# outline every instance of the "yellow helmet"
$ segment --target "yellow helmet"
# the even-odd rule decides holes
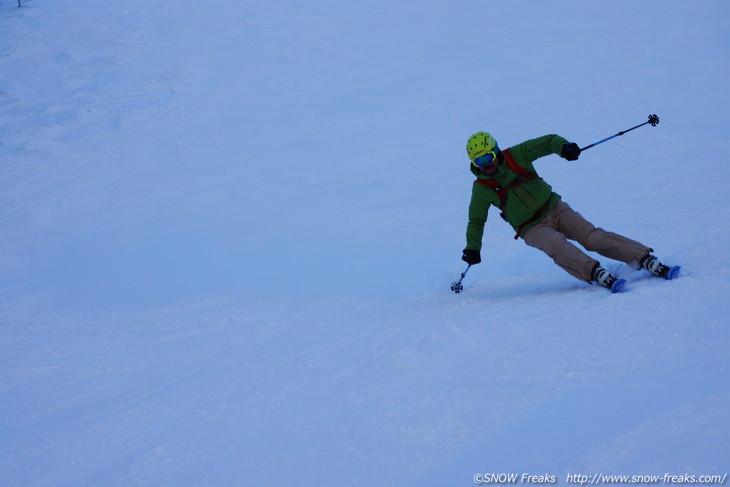
[[[471,161],[473,161],[477,158],[493,150],[498,144],[491,134],[484,132],[477,132],[469,138],[466,147],[467,153]]]

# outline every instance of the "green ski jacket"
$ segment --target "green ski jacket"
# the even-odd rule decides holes
[[[517,232],[516,238],[522,235],[526,230],[540,221],[546,216],[560,197],[549,185],[538,176],[533,164],[536,159],[551,154],[561,154],[563,146],[569,142],[562,137],[552,134],[523,142],[504,150],[505,157],[512,157],[513,161],[530,173],[532,178],[523,178],[502,161],[496,174],[492,176],[486,176],[477,168],[470,164],[471,172],[478,178],[473,182],[466,237],[466,249],[481,250],[483,233],[490,206],[501,208],[503,217]],[[501,201],[497,191],[502,188],[507,188]],[[496,190],[489,186],[497,186]]]

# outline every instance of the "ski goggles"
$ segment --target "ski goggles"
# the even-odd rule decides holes
[[[500,150],[496,144],[493,149],[485,154],[481,156],[474,159],[471,163],[476,167],[481,168],[487,165],[491,164],[495,162],[497,158],[497,154]]]

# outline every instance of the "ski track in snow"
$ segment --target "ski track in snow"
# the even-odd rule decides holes
[[[6,0],[0,6],[0,485],[132,485],[473,485],[476,472],[553,474],[564,484],[567,474],[724,474],[730,470],[727,343],[730,222],[728,156],[722,152],[729,123],[727,3],[617,2],[602,6],[567,0],[534,4],[433,3],[303,4],[293,2],[198,4],[27,0],[21,8]],[[606,268],[629,281],[628,292],[615,295],[572,279],[540,253],[512,240],[512,231],[492,214],[485,230],[483,263],[469,271],[460,296],[447,289],[459,273],[470,184],[463,143],[476,130],[491,130],[505,146],[547,133],[558,133],[584,145],[642,121],[651,112],[662,121],[593,148],[572,164],[552,156],[536,163],[541,174],[568,203],[597,224],[644,242],[669,263],[683,265],[682,278],[665,283],[606,259]]]

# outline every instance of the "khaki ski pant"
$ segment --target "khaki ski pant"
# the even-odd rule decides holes
[[[568,240],[576,241],[587,250],[595,252],[603,256],[626,263],[636,268],[643,257],[653,251],[649,247],[620,235],[597,228],[560,199],[544,219],[527,230],[523,236],[526,244],[541,250],[551,257],[556,264],[575,277],[590,283],[592,271],[599,262],[587,255]]]

